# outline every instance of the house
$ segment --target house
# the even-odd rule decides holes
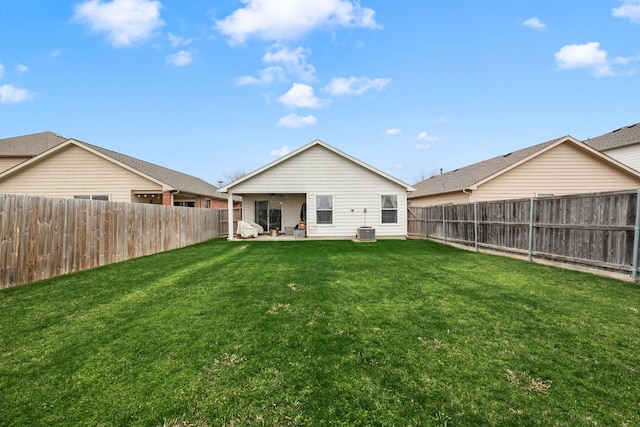
[[[227,200],[217,192],[216,187],[198,178],[77,140],[66,138],[51,131],[22,136],[0,139],[0,194],[25,194],[49,197],[90,199],[137,203],[153,203],[169,205],[210,208],[227,207]]]
[[[229,197],[229,218],[232,218],[231,199],[235,196],[242,196],[242,221],[259,224],[266,230],[274,228],[286,234],[292,234],[294,230],[303,220],[307,237],[320,238],[355,238],[359,228],[365,226],[375,228],[375,237],[404,238],[407,234],[407,193],[413,190],[411,186],[354,158],[319,140],[314,141],[253,172],[219,189]],[[234,238],[234,230],[229,230],[229,240]]]
[[[640,122],[632,125],[623,127],[613,131],[597,137],[588,139],[584,141],[589,146],[637,170],[640,170]]]
[[[410,206],[427,206],[454,203],[464,203],[499,200],[633,189],[640,187],[640,172],[605,155],[588,145],[569,136],[565,136],[474,164],[426,179],[415,185],[416,189],[409,197]]]

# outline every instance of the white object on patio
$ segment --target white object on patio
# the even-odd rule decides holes
[[[258,236],[258,228],[257,228],[249,223],[244,221],[238,221],[238,227],[237,225],[236,235],[242,238],[247,238],[252,237],[254,238]]]

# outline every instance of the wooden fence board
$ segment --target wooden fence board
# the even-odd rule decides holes
[[[525,199],[423,207],[410,207],[408,214],[408,232],[410,237],[429,238],[470,246],[477,244],[481,247],[520,254],[529,252],[530,226],[532,231],[531,251],[536,257],[587,265],[607,269],[630,271],[633,264],[634,235],[637,199],[637,191],[620,192],[537,198],[533,199],[533,223],[530,224],[532,199]],[[475,228],[477,222],[477,234]]]
[[[68,199],[60,199],[14,195],[0,195],[0,289],[111,263],[182,247],[225,235],[220,230],[222,210]],[[240,218],[238,210],[233,217]]]

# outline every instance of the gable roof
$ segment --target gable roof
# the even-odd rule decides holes
[[[373,173],[378,175],[400,186],[405,187],[407,191],[414,191],[415,189],[411,186],[394,177],[379,170],[341,151],[318,139],[316,139],[292,152],[228,184],[220,188],[218,191],[226,193],[232,188],[243,182],[247,181],[259,175],[265,171],[274,167],[279,164],[283,163],[316,146],[322,147],[368,170]]]
[[[72,144],[88,150],[139,175],[175,190],[195,194],[225,199],[218,192],[216,187],[196,177],[147,162],[113,151],[74,139],[69,139],[52,132],[44,132],[22,136],[0,139],[0,157],[32,157],[27,160],[0,174],[0,179],[13,174],[42,158],[49,156]]]
[[[613,131],[594,138],[590,138],[584,141],[588,145],[600,151],[621,147],[638,143],[640,143],[640,123],[630,125],[620,128]]]
[[[415,184],[416,190],[409,198],[423,197],[432,195],[465,190],[473,190],[484,183],[561,144],[568,143],[600,159],[609,163],[613,166],[639,177],[638,172],[616,161],[570,136],[565,136],[525,148],[442,174],[434,176]]]
[[[27,135],[0,139],[0,157],[33,157],[50,149],[55,146],[65,142],[68,138],[53,132],[48,131]]]

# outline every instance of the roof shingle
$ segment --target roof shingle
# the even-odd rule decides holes
[[[626,126],[613,131],[594,138],[590,138],[584,141],[589,146],[600,151],[605,151],[609,149],[620,147],[637,143],[640,143],[640,122],[632,125]]]

